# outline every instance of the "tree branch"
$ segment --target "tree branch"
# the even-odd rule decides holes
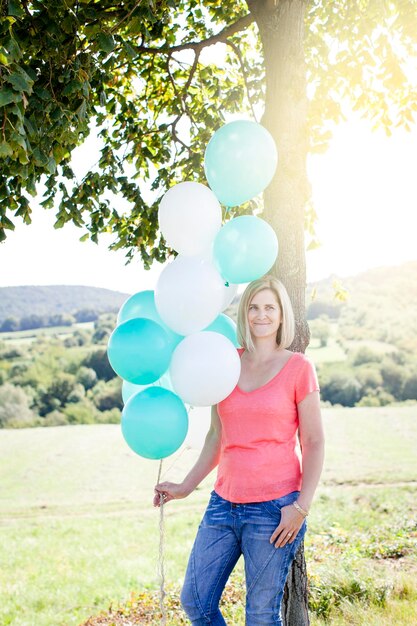
[[[28,8],[26,0],[22,0],[22,4],[25,12],[31,19],[33,17]]]
[[[133,13],[139,6],[141,4],[142,0],[138,0],[132,9],[111,29],[111,33],[115,32],[122,24],[125,20],[129,19]]]
[[[249,90],[249,86],[247,78],[247,73],[245,68],[242,54],[238,46],[233,42],[228,40],[226,42],[234,51],[239,60],[242,72],[246,90],[247,96],[252,113],[254,120],[258,122],[255,112],[252,100],[250,94]]]
[[[220,42],[227,43],[227,38],[240,31],[248,27],[254,20],[253,15],[249,13],[232,24],[227,26],[221,31],[219,33],[199,42],[191,42],[171,47],[167,46],[162,46],[158,48],[154,48],[143,46],[135,46],[135,50],[139,52],[143,52],[151,54],[171,54],[174,52],[184,50],[191,49],[198,53],[204,48]]]

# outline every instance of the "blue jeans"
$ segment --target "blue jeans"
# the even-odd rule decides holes
[[[277,548],[269,542],[271,535],[279,524],[281,516],[281,508],[294,502],[300,492],[296,491],[277,499],[258,503],[234,504],[222,498],[214,490],[199,528],[190,557],[181,596],[182,605],[193,626],[224,626],[226,623],[219,609],[219,601],[226,583],[241,554],[244,556],[246,584],[246,626],[282,625],[281,614],[281,604],[285,583],[291,563],[306,531],[305,521],[292,544],[288,543],[283,548]]]

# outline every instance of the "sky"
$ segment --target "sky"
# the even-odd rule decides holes
[[[312,186],[314,204],[319,217],[317,232],[321,244],[320,248],[307,252],[307,282],[319,280],[330,275],[349,276],[373,267],[397,265],[409,260],[417,260],[417,195],[416,190],[417,168],[417,128],[410,133],[400,130],[388,139],[382,131],[372,132],[368,122],[353,118],[336,128],[328,151],[323,155],[310,156],[308,166],[309,176]],[[33,224],[26,226],[17,218],[16,228],[0,246],[0,286],[29,285],[82,285],[100,287],[130,293],[154,288],[162,266],[155,264],[150,271],[143,270],[139,257],[127,266],[124,251],[110,252],[108,247],[112,240],[112,235],[101,236],[98,244],[78,241],[83,231],[69,224],[59,230],[53,229],[54,213],[39,206],[34,201]],[[79,177],[97,161],[95,140],[93,136],[74,153],[74,166]]]

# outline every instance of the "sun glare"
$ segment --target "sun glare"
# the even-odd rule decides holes
[[[352,120],[337,128],[328,152],[323,155],[310,157],[309,174],[313,189],[313,200],[319,219],[316,231],[323,247],[307,253],[308,279],[313,280],[329,274],[350,275],[370,267],[396,264],[417,258],[417,247],[415,243],[415,234],[417,230],[416,164],[417,160],[417,129],[410,133],[399,130],[388,139],[382,131],[372,132],[365,121]]]

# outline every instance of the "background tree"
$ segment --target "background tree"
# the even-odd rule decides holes
[[[260,0],[212,2],[159,0],[87,1],[3,0],[0,31],[1,113],[0,238],[13,226],[13,215],[30,223],[30,195],[36,195],[36,185],[43,176],[45,182],[44,207],[57,206],[57,228],[71,221],[85,230],[83,237],[95,241],[101,232],[115,232],[114,249],[125,248],[129,258],[139,251],[145,265],[164,260],[169,253],[157,229],[157,202],[168,187],[181,180],[203,180],[202,158],[207,141],[229,114],[262,111],[262,122],[273,134],[281,156],[277,173],[265,195],[263,214],[279,235],[280,253],[274,272],[285,283],[295,309],[297,332],[293,349],[304,351],[308,341],[308,329],[305,319],[305,226],[314,244],[314,210],[309,203],[310,190],[306,172],[307,151],[326,148],[332,125],[344,117],[343,98],[389,132],[398,124],[409,125],[417,105],[417,94],[407,76],[407,57],[415,53],[416,1],[346,0]],[[103,143],[98,164],[77,182],[70,166],[71,151],[89,134],[89,122],[94,120]],[[302,590],[286,598],[286,619],[293,625],[307,623],[308,619]],[[205,53],[206,47],[217,42],[227,44],[226,56],[214,64]],[[126,212],[117,209],[113,194],[126,199]],[[252,210],[247,204],[238,211]],[[149,191],[156,193],[148,202]]]
[[[318,339],[320,343],[320,347],[327,346],[331,333],[331,328],[328,316],[323,313],[319,318],[313,320],[309,323],[309,327],[311,332],[314,337]]]

